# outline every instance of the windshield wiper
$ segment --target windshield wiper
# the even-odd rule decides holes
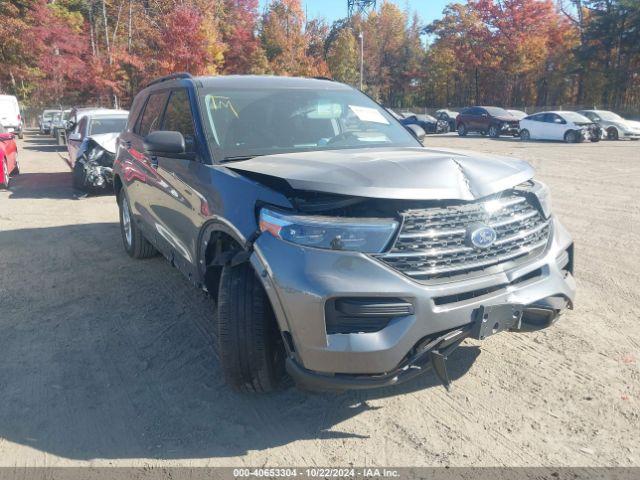
[[[262,155],[245,155],[241,156],[228,156],[223,158],[220,163],[233,162],[249,160],[253,158]]]

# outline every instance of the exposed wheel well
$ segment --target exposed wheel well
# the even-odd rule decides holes
[[[114,176],[113,184],[114,192],[117,200],[119,198],[119,194],[122,188],[122,182],[119,176],[117,174],[116,176]]]
[[[223,266],[231,261],[238,254],[244,250],[240,243],[230,235],[221,231],[212,231],[209,235],[205,252],[204,260],[206,267],[204,278],[205,285],[210,295],[217,301],[219,285]]]

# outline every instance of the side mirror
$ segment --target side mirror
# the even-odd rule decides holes
[[[149,134],[145,137],[143,142],[145,151],[151,155],[164,156],[171,156],[185,154],[186,149],[184,136],[179,132],[173,131],[156,131]]]
[[[80,133],[78,132],[73,132],[68,136],[68,140],[73,141],[81,141],[82,139],[82,137]]]
[[[413,137],[422,143],[426,135],[426,133],[423,128],[418,125],[412,124],[407,124],[409,125],[405,125],[405,127]]]

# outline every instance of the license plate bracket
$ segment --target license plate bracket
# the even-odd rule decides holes
[[[490,336],[503,331],[521,328],[523,306],[516,304],[500,304],[502,305],[480,306],[475,312],[475,318],[471,336],[476,339],[483,340]]]

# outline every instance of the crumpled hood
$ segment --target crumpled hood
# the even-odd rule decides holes
[[[117,138],[121,134],[117,132],[115,133],[111,133],[99,134],[93,135],[87,138],[87,141],[92,140],[94,141],[104,149],[111,153],[116,153],[116,146]]]
[[[456,199],[461,200],[474,200],[512,187],[533,177],[534,170],[527,162],[511,158],[460,150],[417,148],[372,148],[352,150],[337,150],[271,155],[259,157],[225,166],[239,172],[250,172],[284,179],[295,189],[373,198],[416,200]]]
[[[513,116],[495,116],[494,118],[500,121],[509,122],[517,122],[519,121],[518,118],[517,118]]]

